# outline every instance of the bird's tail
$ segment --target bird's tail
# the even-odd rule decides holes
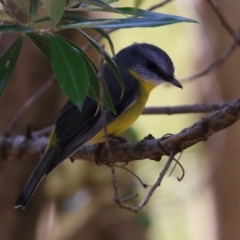
[[[55,159],[57,155],[57,148],[49,148],[42,158],[39,162],[32,174],[28,180],[24,188],[20,194],[16,202],[15,207],[16,208],[21,207],[24,209],[28,203],[31,197],[42,180],[46,174],[48,170],[48,169]]]

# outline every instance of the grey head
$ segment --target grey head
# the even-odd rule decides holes
[[[161,49],[153,45],[144,43],[138,44],[136,43],[132,45],[121,50],[116,56],[116,61],[118,65],[123,66],[128,69],[130,69],[136,73],[141,79],[146,81],[150,81],[157,85],[164,82],[168,82],[182,89],[182,85],[174,78],[174,68],[173,63],[168,54]]]

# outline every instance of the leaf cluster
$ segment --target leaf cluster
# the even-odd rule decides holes
[[[87,34],[84,30],[86,28],[92,28],[105,38],[110,46],[113,56],[114,54],[114,47],[110,37],[106,29],[114,29],[140,27],[153,27],[182,22],[196,22],[193,20],[182,17],[143,10],[138,8],[127,7],[121,8],[115,8],[110,5],[115,0],[40,0],[12,0],[16,8],[13,12],[10,10],[4,0],[0,0],[6,11],[0,10],[0,33],[7,33],[17,32],[21,34],[3,54],[0,58],[0,98],[14,68],[21,49],[23,37],[28,37],[32,42],[51,63],[53,71],[60,86],[63,91],[72,102],[81,109],[87,95],[98,102],[100,101],[100,90],[98,73],[98,69],[84,51],[72,42],[57,33],[63,29],[76,29],[78,33],[85,37],[111,67],[124,91],[124,85],[118,68],[113,58],[103,49],[99,43]],[[81,14],[86,11],[96,11],[106,13],[114,13],[119,17],[113,18],[102,18],[88,19]],[[103,102],[104,106],[114,112],[115,110],[107,87],[103,79]],[[21,22],[15,17],[14,12],[20,11],[26,16],[27,22],[25,23]]]

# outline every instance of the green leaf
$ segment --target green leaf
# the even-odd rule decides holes
[[[95,32],[96,31],[100,34],[105,38],[106,38],[107,42],[108,41],[111,51],[113,55],[114,56],[115,56],[115,52],[113,43],[108,33],[102,29],[100,29],[94,28]]]
[[[140,17],[158,18],[158,20],[163,22],[165,21],[170,23],[161,24],[163,25],[175,23],[180,22],[187,22],[198,23],[198,22],[192,19],[187,18],[179,16],[173,15],[150,11],[144,10],[138,8],[128,7],[125,7],[121,8],[116,8],[117,10],[123,14],[128,15],[132,15]],[[102,11],[110,12],[114,12],[109,9],[103,9],[95,8],[97,9],[92,9],[92,11],[99,11],[104,12]],[[124,20],[128,23],[131,23],[131,19],[135,19],[133,18],[130,18],[126,19],[122,19]],[[139,27],[137,26],[131,26],[134,27]],[[105,19],[101,19],[102,20],[107,20]],[[100,19],[96,19],[96,20],[100,20]],[[151,27],[151,25],[148,26]]]
[[[99,26],[97,25],[102,25],[115,22],[118,22],[118,20],[107,19],[101,20],[103,19],[100,19],[96,20],[90,20],[86,21],[82,20],[81,22],[77,22],[68,24],[61,25],[56,28],[61,29],[67,29],[76,28],[74,29],[79,28],[93,28]]]
[[[103,54],[106,61],[109,65],[113,71],[119,81],[120,84],[123,90],[122,89],[122,94],[123,96],[124,88],[124,83],[122,77],[118,68],[115,62],[109,55],[106,51],[103,51]],[[77,30],[92,44],[95,49],[101,53],[102,50],[99,44],[93,39],[83,31],[80,29]]]
[[[38,8],[38,0],[30,0],[30,10],[32,15],[35,16],[36,16]]]
[[[95,6],[100,7],[102,9],[108,10],[112,12],[118,13],[122,13],[120,11],[106,3],[104,2],[106,1],[96,0],[76,0],[82,3],[81,4],[80,7],[83,7],[84,6],[83,2],[84,3]],[[85,6],[86,8],[86,5]]]
[[[157,12],[149,11],[137,8],[128,7],[125,7],[121,8],[116,8],[123,13],[128,15],[132,15],[140,17],[156,17],[160,19],[170,19],[174,18],[176,20],[180,20],[181,22],[183,21],[188,22],[192,22],[197,23],[197,21],[187,18],[179,16],[167,14],[165,14]]]
[[[64,11],[66,4],[66,0],[41,0],[41,1],[45,8],[49,16],[53,23],[53,26],[56,26],[60,20],[64,12]]]
[[[12,72],[14,68],[20,52],[22,44],[22,40],[23,38],[24,37],[20,36],[15,41],[3,54],[0,58],[0,99],[1,99],[3,91]]]
[[[118,8],[125,14],[134,15],[138,17],[125,18],[115,19],[97,19],[91,20],[79,18],[76,22],[62,25],[58,27],[59,29],[78,28],[94,27],[95,28],[121,28],[144,27],[153,27],[166,25],[175,23],[184,22],[188,22],[197,23],[196,21],[191,19],[178,16],[165,14],[154,12],[147,11],[135,8]],[[72,16],[72,18],[77,19],[77,17]],[[106,21],[105,23],[103,22]]]
[[[20,11],[26,15],[29,20],[31,15],[30,6],[30,0],[11,0]]]
[[[27,33],[26,35],[42,53],[49,61],[51,60],[50,55],[49,40],[49,36],[45,34],[46,35],[41,35],[34,33]]]
[[[185,22],[189,22],[196,23],[196,21],[189,19],[177,16],[173,16],[169,15],[167,16],[155,17],[151,17],[137,18],[135,17],[122,19],[118,19],[118,22],[114,23],[107,23],[102,25],[98,25],[94,27],[96,28],[124,28],[143,27],[155,27],[167,25],[176,23]]]
[[[16,25],[12,25],[8,24],[10,25],[4,24],[0,24],[0,32],[5,33],[21,32],[32,32],[35,30],[32,28],[27,27]]]
[[[84,17],[81,15],[73,13],[64,13],[62,19],[66,20],[77,21],[89,21],[89,19],[85,17]],[[108,42],[113,55],[114,57],[115,55],[114,46],[112,41],[108,33],[102,29],[100,29],[92,28],[104,37]]]
[[[66,43],[66,41],[61,37],[57,35],[52,35],[50,38],[50,49],[52,66],[55,74],[60,86],[69,99],[74,102],[75,105],[81,109],[83,105],[84,101],[89,90],[89,80],[88,71],[85,62],[79,54],[74,50],[70,44]]]
[[[99,102],[99,83],[97,73],[99,72],[94,64],[84,51],[72,42],[70,40],[63,38],[68,44],[72,46],[75,51],[82,56],[84,60],[88,70],[88,73],[90,82],[90,86],[88,94],[89,98],[90,97],[97,102]],[[105,80],[104,79],[103,84],[104,97],[103,102],[104,106],[114,113],[115,115],[116,113],[115,108],[112,101],[109,91],[105,82]]]
[[[104,2],[108,4],[110,4],[118,1],[120,0],[102,0],[102,2]]]

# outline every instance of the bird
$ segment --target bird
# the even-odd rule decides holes
[[[102,75],[106,82],[116,113],[115,113],[104,107],[105,121],[107,130],[107,134],[117,136],[131,126],[141,114],[145,106],[151,91],[157,86],[165,82],[170,83],[179,88],[183,88],[179,81],[175,79],[173,62],[166,52],[154,45],[146,43],[133,43],[133,44],[120,50],[113,58],[119,70],[123,80],[124,86],[124,91],[118,79],[107,62],[103,66]],[[98,104],[95,100],[87,96],[84,102],[81,111],[75,104],[69,100],[60,112],[59,116],[49,138],[49,142],[45,152],[25,185],[16,202],[15,208],[20,207],[24,209],[38,186],[45,176],[46,176],[61,163],[65,160],[69,158],[84,144],[104,142],[105,137],[104,132],[104,124],[102,120],[100,111],[96,111]]]

